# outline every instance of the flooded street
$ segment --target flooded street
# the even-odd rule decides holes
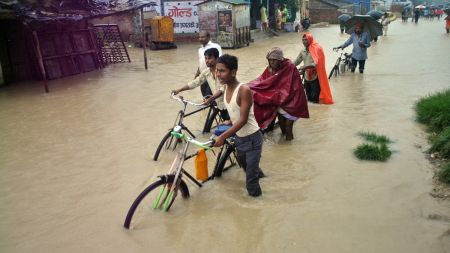
[[[266,135],[261,163],[267,177],[261,180],[263,196],[257,200],[247,196],[244,171],[236,167],[224,173],[222,178],[208,182],[200,189],[188,183],[191,194],[190,200],[177,199],[168,214],[153,210],[143,222],[131,230],[125,230],[122,226],[128,208],[145,186],[167,171],[175,153],[163,153],[157,162],[152,160],[155,149],[168,128],[172,125],[181,104],[169,98],[170,90],[182,86],[191,80],[196,70],[198,44],[179,44],[176,50],[148,52],[149,69],[144,71],[142,51],[131,48],[132,63],[111,65],[102,70],[49,82],[50,94],[45,94],[39,83],[15,84],[0,90],[0,252],[97,252],[245,252],[378,253],[382,252],[409,253],[450,253],[450,202],[431,198],[433,171],[423,152],[428,148],[426,129],[415,122],[414,104],[421,97],[450,87],[450,36],[444,33],[444,22],[420,20],[418,25],[397,20],[390,25],[388,37],[382,37],[368,49],[369,57],[364,75],[347,73],[330,80],[335,105],[309,104],[310,119],[297,121],[294,126],[295,139],[291,142],[284,141],[278,129]],[[247,48],[223,51],[239,57],[238,80],[244,83],[262,74],[267,63],[265,57],[267,50],[274,46],[282,47],[287,58],[294,59],[303,47],[297,33],[284,33],[279,37],[258,39]],[[361,131],[373,131],[393,139],[391,159],[385,163],[360,161],[353,156],[353,149],[363,141],[356,134]],[[323,46],[327,59],[328,72],[339,55],[331,50],[345,41],[349,35],[340,35],[338,25],[325,28],[312,28],[316,41]],[[200,134],[206,113],[187,117],[184,123],[204,140],[210,136]],[[184,93],[186,98],[199,100],[199,89]],[[188,171],[193,172],[193,160],[188,160],[185,166]],[[210,164],[214,157],[209,153]]]

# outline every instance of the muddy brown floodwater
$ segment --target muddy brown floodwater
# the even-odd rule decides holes
[[[169,98],[169,91],[184,84],[192,78],[197,64],[196,54],[197,44],[179,44],[176,50],[149,52],[149,70],[143,70],[142,51],[130,48],[133,63],[111,65],[102,70],[50,82],[50,94],[44,94],[38,83],[15,84],[0,90],[0,252],[150,252],[327,252],[343,253],[354,252],[437,253],[450,252],[450,202],[431,198],[433,169],[423,153],[428,147],[425,128],[415,122],[414,104],[419,98],[450,87],[450,36],[444,34],[444,22],[420,20],[418,25],[396,21],[390,26],[389,33],[370,48],[365,75],[346,73],[330,81],[335,105],[310,105],[310,119],[297,121],[294,128],[295,139],[291,142],[284,141],[278,129],[266,136],[261,165],[268,177],[261,180],[263,196],[257,199],[247,197],[243,173],[238,167],[227,171],[221,179],[206,183],[200,190],[189,184],[192,197],[188,200],[177,200],[169,213],[149,212],[143,223],[129,231],[122,228],[126,212],[134,199],[146,185],[168,169],[174,154],[164,152],[156,163],[151,158],[156,146],[173,121],[180,104]],[[239,56],[238,80],[247,82],[261,74],[266,64],[265,53],[271,46],[280,46],[287,57],[293,59],[302,48],[297,33],[284,33],[281,37],[259,39],[249,47],[224,52]],[[362,140],[356,135],[360,131],[373,131],[395,140],[391,147],[395,152],[387,163],[358,161],[351,152]],[[330,49],[343,42],[348,36],[339,34],[338,26],[311,29],[316,39],[325,49],[329,71],[338,55]],[[196,134],[200,132],[205,113],[186,118],[185,122]],[[199,100],[199,90],[185,92],[185,97]],[[193,161],[188,161],[185,169],[193,171]]]

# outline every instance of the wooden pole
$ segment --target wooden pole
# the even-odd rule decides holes
[[[44,85],[45,92],[47,93],[49,92],[46,75],[45,69],[41,52],[39,41],[36,30],[32,32],[35,43],[36,52],[41,72],[43,77]]]
[[[144,59],[145,68],[147,71],[148,67],[147,61],[146,46],[146,41],[145,30],[144,17],[143,8],[140,9],[141,21],[141,25],[142,41],[143,43]]]

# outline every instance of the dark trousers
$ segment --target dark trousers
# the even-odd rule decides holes
[[[261,156],[263,139],[262,133],[258,131],[254,133],[244,137],[237,136],[235,140],[235,144],[237,153],[237,159],[239,160],[239,164],[244,168],[246,175],[246,187],[249,195],[256,197],[261,195],[262,193],[259,182],[259,179],[263,174],[259,166]]]
[[[357,60],[353,58],[352,57],[351,70],[353,72],[354,72],[356,68],[357,64],[359,64],[359,68],[360,72],[364,70],[365,64],[365,60]]]
[[[320,86],[318,78],[314,79],[316,80],[308,81],[304,80],[304,85],[308,101],[314,102],[315,103],[319,103],[320,90]]]
[[[223,119],[221,120],[230,120],[230,117],[227,110],[225,109],[223,110],[219,110],[221,118]]]
[[[213,94],[209,85],[207,81],[206,81],[200,86],[202,95],[204,97],[213,95]]]

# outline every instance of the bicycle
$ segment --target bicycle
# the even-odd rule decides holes
[[[337,58],[336,62],[331,71],[328,77],[329,80],[334,74],[335,78],[338,74],[343,73],[349,68],[351,68],[351,54],[348,54],[344,52],[341,52],[340,56]]]
[[[171,136],[184,142],[183,148],[179,150],[167,174],[158,176],[158,180],[152,183],[143,190],[133,202],[126,216],[125,221],[123,226],[127,229],[129,229],[132,221],[136,222],[136,213],[141,213],[148,209],[160,209],[166,212],[171,208],[180,190],[181,196],[186,199],[190,196],[188,187],[186,183],[183,179],[183,175],[187,177],[192,183],[200,188],[202,184],[217,177],[220,177],[224,168],[216,165],[221,163],[225,164],[226,160],[230,158],[231,153],[235,151],[234,146],[230,141],[226,141],[222,148],[214,170],[211,176],[202,182],[197,181],[193,176],[183,169],[184,160],[185,161],[195,156],[197,153],[187,156],[188,148],[190,143],[206,150],[212,149],[214,142],[214,138],[206,142],[200,142],[181,132],[183,127],[176,125],[171,132]],[[151,204],[151,206],[144,205],[146,204]],[[138,208],[143,210],[138,210]]]
[[[177,141],[174,141],[174,136],[171,135],[172,129],[176,126],[181,126],[182,130],[187,131],[190,136],[195,139],[195,136],[183,123],[184,118],[209,108],[207,118],[202,132],[205,133],[210,132],[210,130],[214,121],[218,124],[222,120],[220,117],[219,110],[214,103],[207,105],[186,100],[181,97],[178,97],[171,93],[171,98],[175,100],[180,101],[183,105],[183,109],[179,111],[173,125],[164,136],[160,142],[157,148],[153,157],[154,162],[158,160],[160,153],[164,146],[166,150],[170,149],[172,146],[172,150],[175,150],[178,143]],[[187,105],[189,104],[200,108],[193,111],[189,113],[186,113]],[[216,117],[219,116],[219,119]]]

